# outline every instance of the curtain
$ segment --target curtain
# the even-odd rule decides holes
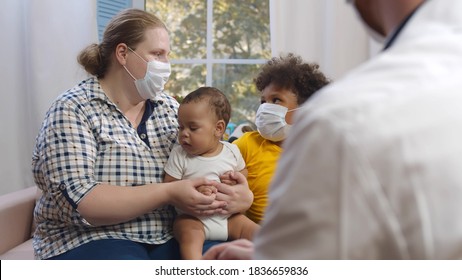
[[[2,43],[0,47],[2,58],[0,73],[2,87],[1,92],[2,99],[0,103],[0,152],[1,156],[0,167],[1,180],[0,195],[32,185],[31,158],[36,136],[46,112],[54,99],[60,94],[86,77],[84,70],[80,68],[76,60],[79,51],[89,44],[97,41],[96,14],[96,0],[3,0],[0,12],[1,33]]]
[[[270,20],[272,52],[273,56],[292,52],[299,55],[308,62],[315,62],[319,64],[321,69],[327,76],[335,81],[341,77],[348,71],[366,60],[380,49],[372,45],[353,7],[341,0],[270,0]]]

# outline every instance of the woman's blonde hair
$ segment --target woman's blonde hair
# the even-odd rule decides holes
[[[122,11],[112,18],[105,29],[102,41],[100,44],[91,44],[81,51],[77,58],[79,64],[82,65],[87,72],[99,78],[103,78],[107,71],[111,63],[111,56],[114,52],[117,45],[124,42],[130,48],[135,49],[138,44],[143,41],[146,29],[160,27],[167,30],[166,26],[159,18],[152,14],[142,10],[136,9],[127,9]]]

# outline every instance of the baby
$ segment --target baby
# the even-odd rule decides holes
[[[205,177],[209,179],[219,181],[219,176],[229,172],[240,172],[246,175],[245,163],[236,145],[221,140],[231,115],[231,107],[225,95],[217,89],[212,87],[202,87],[187,95],[180,106],[178,112],[178,119],[180,127],[179,134],[179,145],[174,148],[165,167],[165,182],[196,177]],[[259,226],[244,215],[239,213],[231,216],[221,215],[194,217],[180,212],[174,223],[174,234],[180,245],[182,259],[201,259],[204,240],[218,240],[223,241],[243,238],[251,240]],[[212,195],[216,194],[216,189],[210,186],[203,186],[197,189],[205,194]]]

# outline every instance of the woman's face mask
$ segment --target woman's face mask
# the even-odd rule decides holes
[[[145,77],[142,79],[136,79],[128,70],[125,66],[123,66],[125,69],[134,80],[137,89],[140,96],[144,99],[153,99],[164,90],[164,86],[168,80],[170,75],[171,71],[170,63],[166,63],[154,60],[152,61],[145,61],[143,58],[130,48],[129,49],[141,59],[147,63],[147,68]]]
[[[281,141],[285,139],[291,126],[285,122],[285,117],[288,112],[293,111],[298,109],[298,108],[290,110],[286,107],[280,105],[268,103],[262,103],[258,109],[256,115],[256,122],[257,129],[261,136],[268,140],[275,142]]]

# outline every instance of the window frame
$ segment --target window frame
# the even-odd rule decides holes
[[[213,68],[214,64],[225,64],[248,65],[261,65],[266,63],[268,59],[236,59],[214,58],[213,53],[213,5],[215,0],[207,0],[207,16],[206,23],[207,21],[206,32],[206,59],[172,59],[169,61],[173,64],[202,64],[206,65],[206,86],[213,86]]]
[[[103,35],[104,30],[107,24],[113,16],[114,16],[120,11],[124,9],[129,8],[134,6],[134,2],[141,2],[138,0],[97,0],[96,3],[97,30],[98,34],[98,38],[99,42],[101,42]],[[137,3],[138,5],[141,3]],[[144,0],[143,1],[144,6]]]

